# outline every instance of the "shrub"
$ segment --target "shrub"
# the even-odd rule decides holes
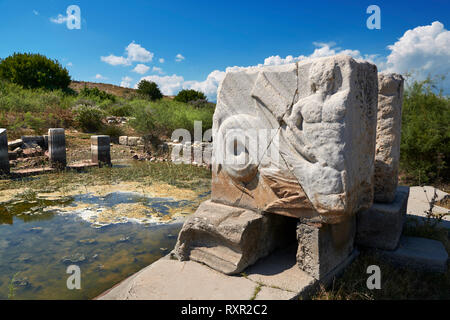
[[[180,128],[186,129],[190,131],[192,138],[194,133],[194,121],[201,121],[203,133],[212,126],[212,117],[215,109],[209,107],[205,108],[196,108],[188,104],[175,101],[163,100],[149,103],[142,100],[132,102],[134,119],[130,120],[130,124],[135,130],[144,135],[148,134],[155,135],[164,135],[170,137],[174,130]]]
[[[0,78],[19,85],[25,88],[33,88],[58,89],[67,90],[71,80],[68,71],[60,65],[58,61],[50,59],[40,54],[20,53],[16,53],[0,61]]]
[[[152,100],[152,101],[161,99],[163,96],[161,92],[156,83],[145,80],[143,80],[139,82],[137,92],[141,95]]]
[[[90,132],[88,133],[97,132],[102,128],[103,111],[96,107],[92,107],[83,105],[78,107],[75,112],[76,113],[75,120],[79,128],[84,132]]]
[[[109,100],[113,102],[117,101],[116,100],[116,96],[114,95],[98,89],[99,88],[93,87],[95,88],[89,88],[85,86],[80,92],[80,95],[87,98],[93,98],[100,101]]]
[[[175,98],[173,99],[176,101],[187,103],[191,101],[200,100],[205,100],[206,102],[206,97],[204,93],[200,92],[201,91],[182,89],[184,90],[179,91]]]
[[[109,113],[114,116],[119,117],[126,117],[131,115],[133,110],[132,109],[131,105],[127,104],[115,104],[117,105],[113,105],[109,110]]]
[[[215,104],[207,101],[206,99],[197,99],[199,100],[194,100],[187,102],[191,105],[197,108],[207,108],[205,107],[215,108]]]
[[[447,181],[449,176],[450,146],[450,132],[449,128],[450,118],[450,98],[439,93],[434,93],[435,81],[428,79],[421,82],[415,82],[405,90],[402,115],[401,157],[400,162],[402,170],[413,179],[413,183],[426,183],[434,181],[441,176]]]
[[[122,128],[118,126],[114,125],[106,125],[100,130],[101,134],[110,136],[112,142],[118,142],[118,139],[119,137],[124,135],[124,132]]]

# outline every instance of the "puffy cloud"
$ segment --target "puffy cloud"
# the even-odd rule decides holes
[[[175,61],[180,62],[184,60],[185,58],[184,56],[179,53],[178,53],[175,58]]]
[[[160,58],[159,60],[159,64],[160,62],[161,64],[165,62],[165,59],[164,58]]]
[[[152,69],[153,72],[156,72],[160,74],[164,74],[164,73],[162,69],[162,68],[154,66]]]
[[[125,50],[127,53],[127,59],[132,62],[148,62],[152,61],[154,54],[151,52],[142,47],[141,45],[137,44],[134,41],[128,45]]]
[[[151,68],[143,64],[137,64],[135,68],[131,71],[141,74],[144,74]]]
[[[68,67],[72,67],[73,66],[72,62],[69,62],[65,65]]]
[[[152,75],[143,77],[136,83],[135,88],[137,88],[137,85],[140,81],[145,80],[149,81],[154,82],[157,84],[161,91],[164,95],[174,95],[183,88],[184,78],[175,74],[174,74],[170,76],[164,76]]]
[[[114,66],[119,65],[130,65],[130,62],[125,58],[121,56],[117,56],[110,54],[112,55],[106,56],[101,56],[101,61],[102,61]]]
[[[200,82],[198,81],[186,81],[183,85],[183,89],[191,89],[203,92],[208,98],[213,101],[216,100],[217,90],[220,83],[223,79],[225,75],[225,71],[214,70],[207,76],[206,80]]]
[[[109,78],[103,76],[100,74],[96,74],[95,78],[99,80],[104,80]]]
[[[131,82],[134,80],[130,77],[126,76],[124,77],[123,77],[121,82],[120,85],[122,87],[131,87]]]
[[[450,31],[446,30],[443,24],[438,21],[434,21],[431,25],[419,26],[413,29],[406,31],[400,39],[392,45],[388,46],[391,51],[387,58],[385,71],[401,73],[412,72],[417,79],[423,79],[429,75],[448,75],[450,71]],[[447,78],[443,84],[446,91],[450,91],[450,79]]]
[[[116,56],[112,54],[108,56],[101,56],[101,61],[102,61],[114,66],[119,65],[123,65],[127,66],[132,64],[132,62],[148,62],[152,61],[154,54],[133,41],[125,49],[126,57],[122,56]]]

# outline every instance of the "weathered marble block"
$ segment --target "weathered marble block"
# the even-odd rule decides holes
[[[67,162],[66,161],[66,152],[65,133],[64,129],[60,128],[51,128],[48,132],[48,146],[49,160],[52,167],[57,167],[61,169],[66,167]]]
[[[337,224],[327,224],[300,222],[297,229],[298,250],[297,251],[297,263],[300,268],[312,276],[316,279],[320,280],[325,278],[331,273],[349,257],[353,251],[356,226],[354,215],[353,217]]]
[[[241,272],[248,266],[254,263],[260,258],[266,256],[277,248],[285,246],[289,243],[295,242],[295,233],[296,221],[292,218],[269,214],[263,215],[254,211],[215,203],[208,200],[202,203],[194,215],[188,218],[179,234],[178,240],[174,251],[180,260],[192,260],[200,262],[226,274],[236,274]]]
[[[8,149],[7,130],[5,129],[0,128],[0,176],[9,174],[10,172],[9,158]]]
[[[367,62],[358,62],[348,56],[340,55],[332,57],[320,58],[286,65],[248,68],[228,73],[219,87],[217,104],[213,119],[214,152],[212,162],[212,201],[225,204],[300,218],[313,218],[323,223],[339,223],[359,210],[369,208],[373,200],[373,184],[377,111],[378,83],[376,66]]]
[[[376,142],[374,200],[377,202],[384,202],[389,203],[394,201],[398,180],[398,171],[400,155],[401,125],[404,80],[402,76],[397,74],[378,74],[378,102],[377,125]]]
[[[407,206],[409,194],[409,187],[403,186],[399,186],[396,190],[396,194],[393,202],[389,203],[384,203],[374,202],[371,208],[358,212],[357,217],[357,223],[356,244],[361,246],[387,250],[395,250],[398,245],[406,218]]]
[[[104,164],[111,165],[110,144],[110,136],[106,135],[98,135],[96,136],[91,136],[91,159],[92,163],[97,163],[100,165]]]

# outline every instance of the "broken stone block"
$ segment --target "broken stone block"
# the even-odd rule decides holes
[[[45,149],[45,141],[43,136],[22,136],[21,139],[24,145],[24,148],[36,148],[36,146],[40,146],[43,149]]]
[[[297,263],[300,269],[306,272],[317,280],[325,279],[336,268],[347,260],[351,255],[354,249],[355,225],[355,217],[352,217],[338,224],[326,224],[306,222],[302,221],[298,224],[297,231],[298,248],[297,253]]]
[[[139,143],[141,139],[140,137],[128,137],[127,141],[127,145],[130,146],[137,146]]]
[[[16,140],[9,142],[8,143],[8,147],[10,150],[14,150],[19,147],[21,147],[23,143],[22,139],[16,139]]]
[[[410,237],[402,236],[398,248],[394,251],[388,251],[380,250],[378,251],[381,257],[400,267],[410,268],[426,272],[440,272],[445,273],[447,269],[448,254],[441,242],[435,240],[416,237]]]
[[[190,260],[200,262],[226,274],[234,274],[239,273],[262,257],[266,256],[276,248],[284,246],[295,241],[295,220],[287,217],[269,214],[265,215],[249,210],[206,201],[202,203],[195,213],[188,218],[179,234],[178,240],[174,252],[181,261]]]
[[[6,129],[4,129],[0,128],[0,176],[3,175],[8,175],[10,172],[9,157],[8,150],[8,146],[7,133]]]
[[[61,169],[66,167],[66,149],[65,136],[65,132],[63,128],[51,128],[48,132],[49,137],[48,144],[48,148],[49,160],[52,167],[57,167]]]
[[[286,65],[244,68],[228,72],[219,88],[217,105],[213,119],[213,153],[212,200],[220,203],[300,218],[315,218],[324,223],[339,223],[359,210],[369,208],[373,201],[373,177],[374,171],[378,83],[376,66],[367,62],[359,62],[344,54],[331,57],[312,59]]]
[[[119,139],[119,144],[122,145],[127,145],[128,143],[128,136],[120,136]]]
[[[92,163],[111,165],[110,144],[110,137],[107,135],[99,135],[95,136],[91,136],[91,159]]]
[[[357,219],[356,244],[361,246],[389,250],[395,250],[398,245],[406,218],[406,213],[409,194],[409,187],[403,186],[398,186],[396,195],[392,203],[384,203],[374,202],[371,208],[358,212]]]
[[[398,179],[398,171],[400,155],[401,122],[404,80],[402,76],[397,74],[378,74],[378,105],[376,142],[374,199],[377,202],[384,202],[389,203],[395,200]]]

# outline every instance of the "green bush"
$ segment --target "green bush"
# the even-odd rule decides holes
[[[123,136],[124,134],[124,132],[122,128],[118,126],[114,125],[104,125],[100,131],[101,134],[110,136],[112,142],[113,141],[118,141],[118,137]]]
[[[87,106],[83,105],[78,107],[75,112],[76,113],[75,120],[79,128],[84,132],[88,132],[90,133],[97,132],[101,129],[103,125],[102,121],[103,115],[104,117],[103,111],[96,107]]]
[[[80,95],[87,98],[93,98],[96,100],[100,101],[109,100],[112,102],[116,102],[116,96],[114,95],[98,89],[99,88],[93,87],[95,88],[89,88],[85,86],[80,92]]]
[[[402,116],[401,159],[400,158],[401,169],[411,178],[413,183],[427,183],[435,181],[440,178],[447,181],[450,175],[449,169],[450,151],[450,132],[449,128],[450,118],[450,98],[439,93],[435,93],[435,81],[428,79],[421,82],[414,81],[411,86],[407,87],[404,93]]]
[[[161,92],[156,83],[145,80],[143,80],[139,82],[137,92],[144,97],[145,97],[153,101],[161,99],[163,96]]]
[[[113,105],[109,110],[109,113],[114,116],[119,117],[127,117],[131,115],[133,110],[132,111],[132,106],[128,104],[115,104],[117,105]]]
[[[188,104],[175,101],[165,100],[161,100],[154,102],[150,102],[143,100],[136,100],[131,103],[133,110],[133,117],[135,118],[130,121],[130,125],[137,131],[142,134],[163,135],[170,137],[173,131],[180,128],[187,129],[193,137],[194,129],[194,121],[201,121],[203,133],[212,127],[212,117],[214,112],[214,108],[197,108]]]
[[[206,98],[205,94],[199,91],[183,89],[184,90],[179,91],[175,98],[173,99],[176,101],[187,103],[191,101],[200,100],[206,100]]]
[[[62,67],[57,60],[52,60],[40,54],[20,53],[14,53],[14,54],[0,61],[0,78],[19,85],[25,88],[41,88],[54,90],[57,89],[67,90],[71,80],[67,69]]]

